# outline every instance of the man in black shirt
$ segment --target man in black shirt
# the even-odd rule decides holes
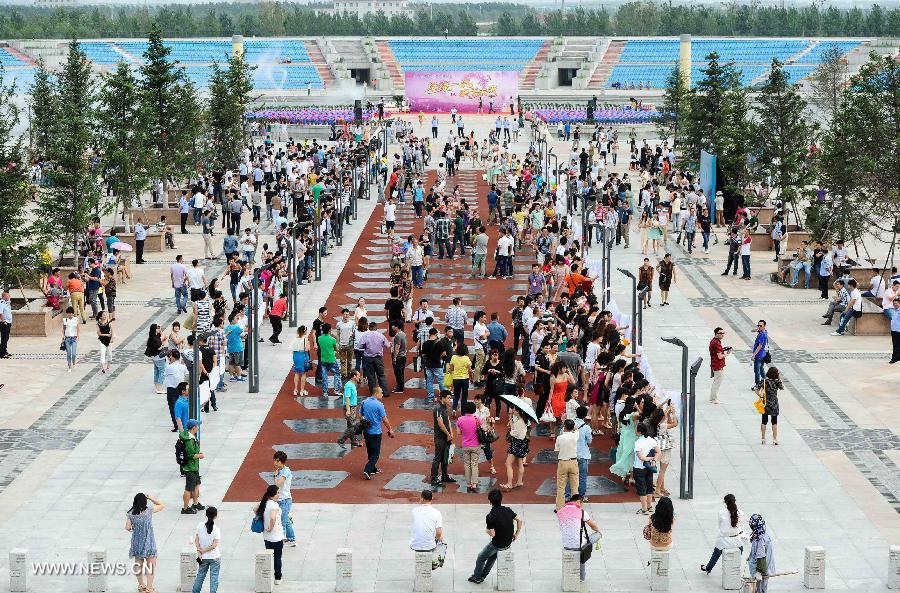
[[[468,578],[469,582],[478,584],[482,583],[490,572],[496,560],[498,552],[509,548],[512,542],[517,539],[524,521],[515,514],[510,508],[502,505],[502,491],[493,489],[488,495],[488,499],[492,506],[491,510],[486,516],[486,532],[492,539],[478,555],[473,575]]]
[[[440,396],[437,406],[433,410],[433,427],[435,451],[432,463],[430,484],[434,488],[442,488],[444,483],[450,483],[454,481],[448,474],[449,449],[453,441],[452,425],[449,418],[450,400],[450,392],[443,391]],[[439,470],[441,477],[437,478]]]
[[[404,302],[399,298],[399,289],[396,285],[390,288],[390,298],[385,303],[384,308],[387,313],[387,320],[389,325],[396,325],[402,328],[404,323]]]
[[[443,359],[444,350],[438,338],[438,331],[434,328],[430,328],[427,338],[422,344],[421,351],[424,374],[426,394],[426,402],[431,405],[434,401],[434,385],[437,381],[440,391],[444,391],[443,386]]]

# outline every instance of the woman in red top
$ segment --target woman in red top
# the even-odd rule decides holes
[[[272,328],[272,334],[268,341],[274,344],[280,343],[279,336],[282,330],[282,321],[287,309],[287,298],[283,295],[274,301],[269,312],[269,318]]]
[[[569,384],[575,382],[568,368],[564,362],[557,360],[550,369],[551,373],[551,396],[549,405],[553,415],[557,422],[561,420],[565,414],[566,403],[565,398]],[[556,421],[551,426],[551,439],[555,439],[556,433]]]

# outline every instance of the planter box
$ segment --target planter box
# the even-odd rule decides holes
[[[771,251],[774,247],[771,236],[765,232],[756,232],[751,234],[752,241],[751,244],[751,251]]]
[[[36,337],[61,336],[62,320],[62,315],[54,315],[54,311],[43,304],[43,299],[30,300],[24,307],[13,310],[13,324],[11,330],[11,336],[18,337]]]
[[[847,269],[847,274],[856,280],[858,287],[862,292],[868,289],[870,280],[875,274],[876,268],[869,266],[860,266]],[[882,278],[884,278],[884,274],[882,272]]]
[[[165,251],[165,243],[164,236],[160,233],[148,233],[144,245],[144,252],[161,252]],[[128,244],[134,249],[136,249],[136,243],[134,233],[121,233],[116,235],[121,242]]]
[[[802,241],[810,241],[811,237],[810,233],[806,231],[788,231],[782,243],[782,250],[794,250],[802,246]]]
[[[760,225],[767,225],[771,223],[774,215],[774,207],[759,207],[758,209],[754,209]]]
[[[853,335],[891,335],[890,322],[884,315],[881,308],[867,300],[863,300],[863,316],[851,321],[852,331]]]
[[[129,211],[131,225],[133,226],[139,216],[142,218],[145,225],[154,225],[158,223],[161,216],[165,216],[167,224],[175,226],[179,225],[180,217],[179,208],[154,208],[133,209]]]

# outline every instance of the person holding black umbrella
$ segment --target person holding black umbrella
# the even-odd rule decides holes
[[[507,481],[499,487],[507,491],[523,486],[525,471],[524,463],[529,451],[529,422],[525,414],[514,404],[510,406],[507,439],[509,444],[506,461]],[[518,398],[524,401],[530,407],[532,402],[524,396],[524,388],[519,388]],[[518,469],[519,479],[513,484],[514,470],[514,462]]]

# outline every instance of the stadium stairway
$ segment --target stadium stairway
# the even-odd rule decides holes
[[[316,40],[305,40],[305,46],[310,57],[311,62],[315,67],[326,88],[330,87],[335,83],[336,79]]]
[[[606,83],[613,68],[618,62],[626,42],[623,40],[611,40],[603,57],[595,69],[588,84],[587,88],[592,89],[601,89],[605,88]]]
[[[29,55],[9,45],[5,45],[1,48],[12,56],[30,66],[36,66],[37,64],[35,60]]]
[[[387,42],[383,40],[378,40],[376,44],[379,58],[389,72],[394,89],[398,91],[404,90],[405,86],[405,82],[404,75],[394,54]]]
[[[535,82],[537,77],[543,68],[547,58],[551,44],[551,40],[545,40],[533,59],[529,62],[523,71],[519,86],[520,90],[533,90],[535,87]]]

